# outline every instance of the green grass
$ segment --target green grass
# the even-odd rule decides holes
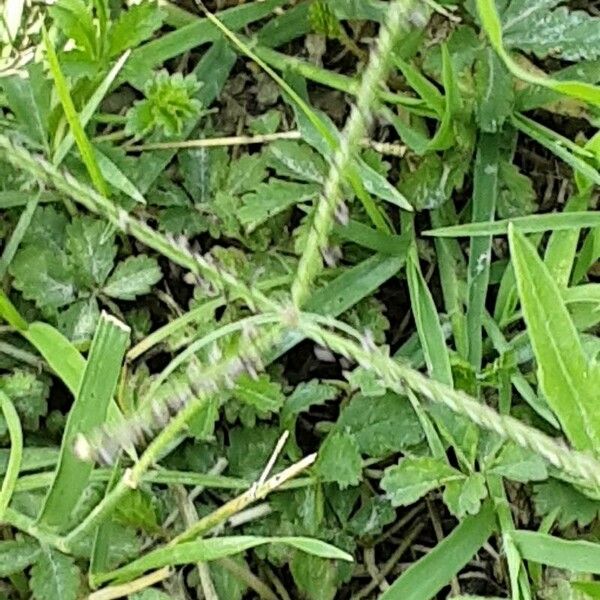
[[[599,104],[600,18],[570,3],[480,0],[475,2],[290,0],[232,2],[215,14],[215,3],[58,1],[50,7],[8,0],[0,18],[0,208],[2,212],[0,270],[0,597],[41,600],[206,598],[210,600],[284,600],[482,598],[593,598],[599,596],[600,434],[596,406],[600,380],[599,214],[595,188],[600,183]],[[239,135],[262,143],[230,143]]]

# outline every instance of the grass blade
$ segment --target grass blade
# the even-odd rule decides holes
[[[122,74],[123,79],[138,89],[143,89],[145,82],[151,71],[165,62],[201,45],[220,40],[222,35],[212,22],[205,18],[197,18],[192,22],[155,40],[148,42],[134,50]],[[218,18],[230,29],[235,31],[243,28],[255,21],[268,17],[277,8],[287,2],[287,0],[267,0],[263,2],[254,2],[223,11],[218,14]]]
[[[492,237],[488,235],[472,237],[470,243],[468,271],[468,291],[466,319],[469,351],[469,361],[477,372],[481,368],[482,354],[482,323],[489,281]],[[472,216],[474,222],[492,222],[495,214],[498,189],[499,153],[499,137],[494,135],[482,134],[479,144],[475,165]]]
[[[443,227],[423,232],[423,235],[438,237],[466,237],[488,235],[507,235],[511,223],[514,229],[522,233],[536,233],[550,231],[559,231],[600,226],[600,211],[591,211],[589,212],[574,212],[539,214],[496,221],[492,223],[488,222],[473,223]]]
[[[0,490],[0,522],[4,521],[4,513],[10,502],[18,477],[21,466],[22,455],[23,451],[23,437],[21,425],[19,417],[13,404],[5,393],[0,391],[0,405],[8,430],[10,441],[10,453],[6,469]]]
[[[555,133],[532,120],[527,118],[522,115],[514,115],[511,119],[512,124],[518,129],[552,152],[567,164],[573,168],[576,174],[580,174],[597,185],[600,185],[600,174],[597,169],[575,153],[582,150],[564,137],[558,137]],[[568,150],[571,145],[571,151]]]
[[[600,574],[600,544],[582,540],[565,540],[547,534],[530,531],[517,530],[510,534],[523,558],[531,561],[558,568],[576,572]]]
[[[40,523],[50,527],[61,528],[65,526],[70,518],[70,514],[87,484],[93,465],[76,458],[73,452],[73,445],[76,435],[81,432],[85,433],[99,426],[105,421],[109,404],[115,390],[129,338],[129,327],[103,312],[97,327],[82,380],[74,403],[69,413],[61,446],[61,452],[53,483],[50,489],[39,518]]]
[[[391,585],[389,589],[380,596],[380,600],[430,600],[469,562],[477,551],[487,540],[494,530],[495,524],[495,515],[490,503],[485,503],[478,515],[465,518],[452,532],[452,533],[423,558],[416,562]]]
[[[82,128],[85,128],[95,113],[129,56],[130,52],[128,51],[121,56],[91,96],[83,108],[78,116],[78,120]],[[55,165],[61,164],[63,160],[70,150],[75,142],[74,131],[70,130],[61,141],[56,149],[52,160]]]
[[[566,288],[569,283],[577,251],[578,242],[580,235],[580,229],[572,229],[565,231],[554,231],[549,238],[544,258],[544,261],[557,285],[561,288]],[[570,212],[585,211],[590,200],[589,193],[582,193],[582,194],[571,197],[565,206],[564,211],[564,215]]]
[[[170,546],[158,549],[135,561],[126,566],[108,573],[96,575],[95,582],[100,583],[115,579],[123,580],[125,578],[129,579],[147,570],[169,565],[182,565],[192,563],[212,561],[239,553],[258,546],[272,543],[288,545],[307,553],[324,558],[349,561],[353,560],[351,556],[331,545],[316,539],[297,537],[232,536],[228,536],[182,543],[175,546]]]
[[[600,437],[600,424],[597,414],[597,390],[593,389],[592,372],[575,326],[562,298],[561,292],[534,247],[522,234],[511,228],[509,232],[509,243],[523,312],[529,336],[537,362],[539,383],[548,403],[558,418],[567,437],[575,447],[581,450],[597,448]]]
[[[39,202],[39,193],[29,199],[25,208],[21,214],[10,238],[4,248],[0,261],[0,279],[3,279],[7,269],[10,264],[29,225]]]
[[[60,68],[59,61],[52,43],[46,31],[44,29],[43,36],[44,45],[52,76],[54,80],[56,91],[61,103],[67,121],[79,150],[81,157],[93,183],[98,192],[106,197],[107,189],[94,155],[93,149],[86,135],[70,95],[69,86]]]

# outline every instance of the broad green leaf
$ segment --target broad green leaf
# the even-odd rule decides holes
[[[80,573],[72,557],[67,556],[47,547],[43,547],[37,560],[31,571],[30,586],[34,600],[77,600],[80,583]]]
[[[486,471],[490,473],[524,483],[531,481],[542,481],[548,478],[548,472],[546,464],[544,460],[536,454],[513,443],[506,443],[499,454]]]
[[[183,565],[201,561],[206,562],[240,553],[258,546],[268,544],[284,544],[318,557],[349,561],[353,560],[351,556],[331,545],[316,539],[297,537],[228,536],[183,543],[177,545],[160,548],[135,561],[124,567],[97,577],[97,582],[101,583],[116,578],[131,578],[144,571],[168,565]]]
[[[423,440],[423,434],[417,417],[408,399],[388,391],[384,396],[370,397],[359,394],[355,395],[347,406],[343,409],[336,426],[341,432],[352,434],[357,443],[360,453],[372,457],[382,457],[407,448],[418,443]]]
[[[235,386],[232,392],[233,396],[244,405],[251,406],[260,415],[266,416],[270,413],[278,413],[284,402],[284,397],[280,384],[270,379],[268,375],[264,374],[260,374],[256,380],[245,373],[237,379]]]
[[[47,251],[40,247],[33,245],[29,245],[20,249],[15,256],[9,268],[10,273],[14,277],[13,286],[22,292],[23,296],[27,299],[35,301],[36,305],[41,308],[58,308],[71,303],[75,298],[75,288],[70,269],[65,256],[57,255]]]
[[[63,334],[74,344],[79,348],[86,349],[90,342],[94,332],[100,316],[100,309],[96,298],[92,297],[72,303],[66,310],[60,313],[57,320],[59,331]]]
[[[155,259],[144,255],[131,256],[119,263],[103,287],[103,292],[109,296],[124,300],[134,300],[136,296],[146,294],[150,292],[153,285],[161,279],[162,275],[159,265]]]
[[[268,183],[262,183],[251,193],[242,196],[243,205],[239,210],[237,214],[239,220],[249,233],[269,219],[298,204],[313,199],[320,191],[319,185],[288,182],[272,178]]]
[[[549,405],[555,413],[567,437],[575,447],[581,450],[594,450],[600,441],[600,417],[598,413],[594,373],[583,348],[576,328],[562,298],[561,292],[531,243],[511,225],[509,232],[511,254],[524,316],[537,364],[539,384]]]
[[[35,562],[40,553],[40,546],[38,542],[30,537],[24,539],[5,541],[0,541],[0,577],[7,577],[13,574],[21,572]]]
[[[94,287],[103,283],[111,270],[117,252],[117,248],[114,242],[114,234],[107,230],[107,225],[103,221],[86,216],[76,218],[66,227],[67,234],[66,247],[71,256],[72,271],[76,282],[79,286]]]
[[[159,7],[158,3],[149,1],[140,4],[129,6],[126,10],[122,10],[118,18],[110,28],[108,36],[108,55],[112,57],[117,55],[129,48],[134,48],[147,39],[161,26],[166,13]]]
[[[73,449],[75,438],[80,433],[88,433],[104,423],[110,401],[116,388],[129,336],[129,328],[114,318],[104,314],[100,320],[94,337],[81,383],[78,389],[75,402],[70,410],[61,445],[61,453],[53,482],[39,518],[40,522],[49,527],[62,528],[68,523],[71,513],[84,490],[93,468],[92,464],[75,456]]]
[[[566,540],[543,533],[531,531],[518,530],[511,533],[511,537],[523,559],[558,568],[576,572],[600,574],[600,544],[582,540]]]
[[[477,9],[484,29],[492,45],[507,67],[515,76],[533,84],[543,86],[573,97],[590,102],[596,106],[600,105],[600,87],[586,83],[572,80],[562,81],[534,74],[522,67],[513,60],[504,47],[503,40],[502,24],[495,5],[496,0],[476,0]],[[534,11],[537,6],[533,4]]]
[[[299,590],[310,600],[334,600],[338,588],[337,571],[336,566],[332,561],[313,556],[302,552],[295,552],[290,563],[290,569],[295,583]]]
[[[481,507],[481,503],[488,495],[484,476],[480,473],[472,473],[463,481],[452,481],[446,484],[443,496],[444,502],[454,516],[461,519],[468,515],[476,515],[479,511]]]
[[[484,504],[478,515],[465,518],[453,531],[428,554],[413,564],[380,596],[380,600],[422,600],[434,598],[472,558],[493,532],[496,524],[496,516],[490,502]]]
[[[308,144],[289,140],[279,140],[269,146],[267,153],[267,164],[274,169],[277,175],[320,184],[323,183],[326,171],[326,166],[324,161],[321,156],[314,151]]]
[[[45,80],[41,63],[34,63],[27,67],[27,79],[17,74],[0,78],[0,86],[4,89],[10,109],[15,115],[22,130],[28,134],[32,140],[41,144],[48,150],[48,118],[50,110],[50,97],[49,82]]]
[[[542,2],[535,0],[529,3],[522,0],[514,0],[508,14],[504,16],[504,39],[507,47],[516,48],[534,54],[540,58],[553,57],[575,62],[584,59],[595,59],[600,57],[600,19],[582,10],[571,10],[564,6],[552,11],[547,10],[548,4],[556,6],[559,2]],[[521,6],[520,15],[513,5]]]
[[[258,425],[254,428],[246,427],[235,427],[229,431],[229,445],[227,449],[227,458],[229,463],[228,474],[252,480],[260,476],[272,453],[280,436],[278,429],[264,425]]]
[[[533,498],[536,514],[545,517],[558,511],[556,517],[559,528],[564,529],[576,523],[578,527],[583,528],[590,524],[597,516],[600,510],[600,502],[587,497],[568,484],[551,478],[549,481],[535,485]]]
[[[326,482],[335,482],[343,489],[350,486],[358,484],[362,478],[362,460],[358,443],[352,433],[343,432],[335,432],[328,436],[321,446],[316,465],[316,470],[320,478]]]
[[[465,476],[459,471],[451,467],[443,460],[427,457],[412,458],[408,457],[401,460],[398,465],[387,468],[380,485],[386,492],[388,497],[394,506],[403,506],[412,504],[429,492],[450,482],[464,480]]]
[[[93,58],[96,50],[96,40],[95,29],[91,12],[91,6],[82,0],[61,0],[51,7],[49,11],[53,21],[66,37],[72,39],[80,50],[84,51],[89,58]]]

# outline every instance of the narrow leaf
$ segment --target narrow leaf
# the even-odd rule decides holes
[[[92,464],[78,459],[73,452],[74,440],[78,433],[86,433],[99,426],[105,421],[109,404],[116,387],[129,337],[129,328],[114,318],[103,313],[99,322],[92,344],[81,384],[78,390],[75,402],[70,410],[62,441],[61,452],[53,483],[50,489],[39,519],[46,526],[60,528],[66,525],[77,502],[84,490],[93,468]]]

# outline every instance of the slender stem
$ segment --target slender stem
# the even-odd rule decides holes
[[[296,278],[292,286],[292,297],[296,306],[302,306],[308,298],[313,281],[322,267],[322,254],[326,249],[330,232],[333,226],[335,212],[342,199],[342,185],[351,165],[354,154],[372,119],[371,110],[376,101],[380,82],[386,78],[395,44],[399,38],[402,27],[406,25],[408,20],[408,12],[412,6],[412,0],[396,0],[388,10],[386,19],[381,28],[377,49],[372,55],[359,87],[355,104],[342,134],[340,143],[335,151],[330,171],[321,196],[318,201],[304,251],[300,259]]]
[[[159,150],[174,149],[225,147],[244,145],[255,145],[268,143],[279,140],[302,140],[302,135],[301,131],[294,130],[269,134],[250,136],[243,135],[227,137],[192,139],[177,141],[126,145],[122,148],[128,152],[135,152]],[[406,151],[406,146],[399,144],[381,142],[365,138],[359,141],[361,146],[371,148],[381,154],[402,157]]]
[[[517,445],[531,450],[545,459],[551,464],[577,480],[583,486],[596,495],[600,494],[600,461],[590,455],[568,448],[564,444],[508,415],[500,415],[496,411],[463,392],[442,384],[403,364],[395,361],[379,349],[370,345],[366,342],[362,345],[316,325],[312,315],[301,315],[298,319],[298,325],[305,336],[377,373],[388,387],[402,393],[407,386],[429,401],[445,405],[455,412],[464,415],[477,425],[494,432],[502,438],[514,441]],[[330,325],[334,325],[334,320],[330,319]],[[354,337],[361,337],[357,331]],[[349,326],[343,324],[344,330]]]
[[[293,478],[314,463],[317,454],[311,454],[283,471],[275,475],[260,485],[250,487],[246,492],[226,503],[196,523],[171,541],[169,545],[173,546],[177,544],[191,540],[204,534],[225,521],[233,515],[243,510],[246,506],[266,497],[270,493],[287,481]]]
[[[33,520],[9,507],[5,511],[3,521],[9,525],[24,532],[38,540],[41,543],[52,546],[65,553],[69,553],[69,547],[63,538],[37,526]]]
[[[171,571],[170,567],[164,567],[139,578],[124,584],[112,586],[94,592],[88,596],[88,600],[113,600],[133,594],[149,587],[167,578],[171,575]]]
[[[0,491],[0,522],[4,521],[4,516],[9,504],[16,485],[21,464],[23,449],[23,435],[19,416],[13,404],[9,398],[4,392],[0,391],[0,407],[6,423],[10,439],[10,454],[4,477]]]

